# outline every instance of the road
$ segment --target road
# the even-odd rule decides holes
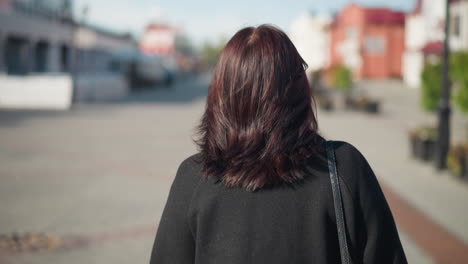
[[[0,111],[0,235],[15,232],[42,232],[59,237],[63,247],[35,252],[0,255],[0,264],[41,263],[147,263],[157,224],[178,165],[186,157],[197,152],[191,138],[203,111],[209,76],[203,75],[179,81],[172,89],[158,89],[137,93],[119,101],[79,104],[69,111]],[[376,173],[392,208],[410,263],[458,263],[468,248],[468,213],[465,209],[468,202],[468,184],[452,177],[445,172],[437,172],[429,165],[410,160],[405,129],[410,123],[431,118],[419,113],[414,105],[418,95],[395,82],[363,83],[372,95],[385,97],[382,114],[375,116],[341,110],[317,113],[320,129],[327,138],[348,141],[360,149]]]

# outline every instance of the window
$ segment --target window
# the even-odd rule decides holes
[[[460,15],[456,14],[458,15],[454,15],[452,21],[452,35],[456,37],[460,37],[461,33],[461,28],[460,30],[461,24],[461,19]]]
[[[346,38],[349,39],[357,39],[357,29],[354,27],[350,26],[346,28]]]
[[[65,18],[71,18],[72,14],[72,2],[69,0],[13,0],[12,5],[17,11],[24,12],[28,14],[32,14],[39,15],[52,18],[56,17]]]
[[[23,75],[27,74],[29,70],[30,48],[27,40],[22,38],[14,37],[8,37],[6,41],[5,48],[5,65],[7,74],[16,75]]]
[[[62,72],[66,72],[69,71],[70,67],[69,66],[69,58],[70,54],[69,50],[70,50],[64,43],[60,48],[60,58],[61,70]]]
[[[48,61],[49,45],[47,42],[41,41],[35,45],[34,58],[34,71],[37,72],[47,72],[48,70]]]
[[[365,44],[365,52],[369,54],[376,55],[380,55],[384,52],[385,48],[385,41],[384,37],[380,36],[366,36],[364,46]]]

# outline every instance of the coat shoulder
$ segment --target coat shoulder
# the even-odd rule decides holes
[[[359,183],[366,180],[366,178],[375,177],[371,168],[368,162],[360,150],[356,146],[349,142],[345,141],[338,140],[334,142],[335,149],[335,153],[337,165],[338,176],[343,179],[347,187],[350,191],[356,195]]]

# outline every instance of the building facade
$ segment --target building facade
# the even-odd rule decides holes
[[[161,56],[171,56],[175,54],[175,42],[177,34],[179,30],[175,27],[168,25],[164,24],[150,23],[146,28],[142,38],[140,42],[140,48],[144,53],[156,55]]]
[[[113,53],[122,50],[136,48],[136,43],[127,35],[117,34],[91,26],[77,23],[73,16],[73,2],[69,0],[0,0],[0,107],[29,108],[67,108],[71,105],[72,94],[78,95],[78,99],[91,95],[100,94],[110,95],[125,94],[125,80],[120,76],[112,76],[108,75],[109,63]],[[94,74],[88,78],[79,78],[81,74]],[[109,89],[105,92],[97,92],[98,89]],[[99,81],[90,82],[95,76]],[[118,79],[119,85],[113,79]]]
[[[305,13],[294,20],[289,29],[288,35],[302,57],[308,65],[308,73],[328,67],[329,60],[330,34],[328,28],[332,19],[326,15],[314,15],[310,13]]]
[[[425,63],[433,61],[441,56],[444,46],[444,36],[445,14],[446,0],[418,0],[413,11],[407,14],[407,25],[405,31],[406,38],[403,65],[403,78],[406,84],[412,88],[418,88],[421,83],[421,74]],[[449,8],[451,16],[449,38],[450,47],[451,51],[464,51],[468,50],[468,0],[451,0]]]
[[[401,65],[402,55],[404,48],[404,32],[405,20],[404,13],[394,11],[384,8],[366,8],[353,3],[349,5],[336,15],[330,27],[331,40],[330,53],[330,66],[341,64],[345,65],[352,69],[354,76],[359,79],[379,79],[396,77],[399,78],[402,74]]]
[[[451,21],[450,42],[451,49],[455,51],[459,51],[461,50],[468,51],[468,0],[452,0],[450,4]]]
[[[403,72],[403,80],[409,87],[416,88],[420,86],[421,75],[425,61],[431,57],[436,56],[442,51],[444,34],[445,6],[445,0],[417,0],[414,10],[406,15],[405,40],[405,50],[403,56],[402,66]]]
[[[69,70],[71,62],[71,54],[73,35],[73,31],[71,11],[71,1],[26,1],[0,0],[0,50],[0,73],[11,75],[23,75],[36,72],[61,72]]]

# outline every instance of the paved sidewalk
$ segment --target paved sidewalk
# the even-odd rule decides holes
[[[184,158],[196,151],[191,136],[203,110],[208,78],[204,76],[196,79],[189,79],[176,85],[173,90],[159,90],[140,93],[118,102],[78,105],[73,111],[57,112],[0,111],[0,207],[2,211],[0,218],[0,234],[16,231],[37,231],[61,235],[69,242],[68,247],[57,250],[0,257],[1,264],[52,263],[147,263],[156,227],[177,167]],[[445,241],[432,241],[433,235],[444,238],[450,236],[448,243],[460,242],[462,247],[468,243],[468,214],[465,209],[468,202],[468,184],[458,181],[445,172],[439,173],[431,166],[410,159],[405,129],[410,124],[415,124],[426,118],[414,106],[417,95],[414,90],[407,90],[397,82],[379,82],[362,84],[378,96],[385,96],[382,114],[378,116],[339,111],[318,113],[320,130],[329,138],[348,141],[359,149],[368,160],[382,185],[396,218],[403,243],[410,263],[463,263],[459,262],[445,262],[444,246]],[[435,228],[425,232],[427,244],[416,231],[420,222]]]
[[[195,147],[191,141],[192,129],[201,114],[203,104],[193,102],[206,94],[207,84],[206,79],[189,79],[175,85],[174,89],[161,89],[139,93],[121,101],[95,104],[82,104],[67,112],[45,111],[38,112],[24,111],[0,111],[0,234],[31,231],[61,235],[70,245],[66,248],[57,250],[8,256],[0,256],[0,264],[38,263],[43,264],[80,264],[85,263],[112,264],[148,263],[155,232],[170,186],[178,165],[185,158],[195,152]]]
[[[376,116],[355,112],[346,112],[342,110],[328,113],[324,112],[319,112],[319,121],[322,130],[328,137],[349,141],[359,149],[365,155],[381,182],[410,205],[418,209],[431,221],[447,232],[464,245],[468,245],[468,212],[465,207],[468,202],[468,183],[453,177],[445,171],[441,172],[437,171],[431,163],[427,164],[411,159],[408,144],[407,129],[422,122],[435,122],[435,116],[422,112],[418,106],[418,91],[406,88],[399,81],[386,81],[382,82],[363,82],[358,85],[371,96],[383,99],[382,113]],[[415,243],[415,240],[422,240],[422,237],[410,237],[400,225],[400,230],[404,232],[405,247],[414,249],[409,252],[414,255],[413,263],[426,263],[430,259],[439,263],[449,263],[440,261],[440,252],[423,252],[420,247],[427,249],[432,247],[426,243]],[[456,112],[452,122],[452,137],[461,140],[464,132],[463,123],[468,120]],[[445,242],[434,240],[432,230],[426,230],[426,239],[433,245],[439,246]],[[397,222],[405,216],[395,215]],[[447,252],[455,253],[447,249]]]

